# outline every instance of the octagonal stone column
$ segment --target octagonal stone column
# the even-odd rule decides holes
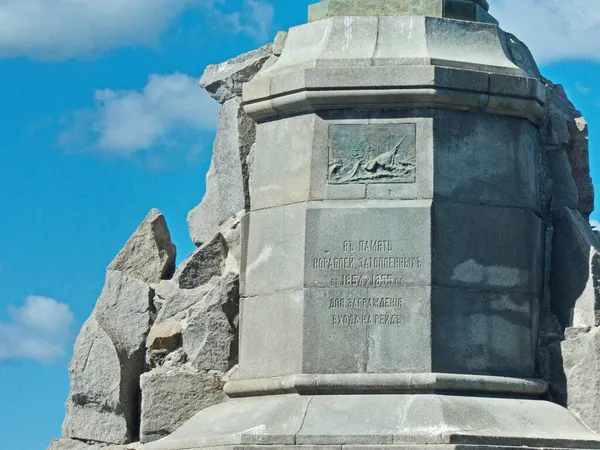
[[[544,93],[541,83],[516,65],[506,53],[504,34],[494,25],[437,18],[406,16],[384,17],[332,17],[291,30],[283,57],[244,88],[245,109],[258,120],[250,214],[247,218],[242,310],[240,379],[262,379],[302,374],[419,374],[436,373],[533,378],[540,299],[543,290],[544,228],[541,222],[536,163],[540,139],[536,125],[543,115]]]

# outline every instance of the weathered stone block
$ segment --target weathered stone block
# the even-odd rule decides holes
[[[477,115],[458,112],[437,111],[433,119],[434,139],[434,156],[435,198],[470,203],[524,207],[536,211],[540,208],[537,185],[536,149],[538,148],[538,131],[530,122],[520,119],[483,114]]]
[[[47,450],[99,450],[102,448],[100,444],[88,444],[82,441],[70,439],[54,439],[51,443]]]
[[[195,289],[207,283],[214,277],[220,276],[225,266],[225,262],[228,252],[228,246],[226,241],[221,233],[217,233],[212,240],[208,242],[198,249],[184,261],[178,267],[173,277],[173,281],[182,289]]]
[[[297,203],[290,205],[254,211],[249,218],[249,230],[245,270],[245,280],[243,296],[252,296],[279,291],[299,289],[303,286],[303,272],[297,268],[304,266],[304,245],[306,217],[306,203]]]
[[[533,213],[525,209],[443,202],[434,202],[433,215],[433,249],[435,256],[433,260],[433,281],[435,285],[480,290],[492,290],[500,292],[518,292],[541,295],[544,267],[544,227],[542,221]],[[515,229],[521,230],[518,234],[513,233]]]
[[[599,253],[600,245],[600,240],[587,221],[579,212],[568,208],[562,208],[559,213],[554,223],[555,227],[552,246],[550,289],[552,307],[560,322],[563,327],[588,327],[600,325],[600,257]]]
[[[267,45],[256,50],[243,54],[238,57],[219,64],[208,66],[205,71],[200,81],[200,86],[205,89],[216,100],[222,104],[236,97],[241,97],[242,89],[243,84],[251,80],[262,67],[272,53],[272,45]]]
[[[243,113],[240,99],[236,97],[225,102],[220,111],[216,138],[213,150],[213,156],[207,177],[206,188],[206,193],[201,203],[188,214],[188,223],[192,238],[197,245],[201,245],[213,237],[216,230],[229,218],[244,210],[246,206],[246,191],[242,161],[248,154],[242,155],[244,147],[242,141],[254,142],[254,128],[241,127],[240,117]]]
[[[432,368],[434,372],[483,374],[501,376],[534,377],[535,352],[538,329],[534,328],[531,320],[539,306],[539,302],[531,294],[486,292],[479,290],[434,288],[431,301],[432,357]]]
[[[314,123],[316,119],[313,114],[285,119],[280,123],[271,124],[267,123],[262,124],[257,128],[256,145],[261,149],[260,154],[255,155],[252,170],[251,210],[256,210],[274,206],[294,203],[308,200],[311,179],[310,172],[313,147],[312,131],[315,127]]]
[[[431,326],[430,301],[430,287],[369,287],[355,288],[308,289],[304,290],[303,339],[303,373],[372,373],[427,372],[431,370],[431,353],[430,330]]]
[[[218,370],[226,373],[236,362],[231,359],[237,359],[237,342],[235,321],[238,315],[239,307],[239,278],[237,274],[229,274],[224,277],[196,304],[188,311],[187,315],[182,321],[182,333],[183,349],[188,356],[189,364],[197,370]]]
[[[304,286],[325,288],[374,287],[391,287],[424,286],[431,283],[431,201],[381,202],[366,204],[359,202],[311,202],[306,221],[306,235]]]
[[[104,288],[92,317],[84,327],[77,341],[70,369],[71,379],[71,391],[67,406],[67,414],[63,427],[63,436],[85,440],[123,444],[131,442],[138,432],[137,405],[139,398],[139,377],[144,369],[144,344],[154,317],[150,288],[145,283],[109,269]]]
[[[136,419],[131,415],[135,407],[137,380],[129,374],[130,367],[121,360],[116,347],[106,332],[98,323],[93,315],[84,325],[76,341],[74,353],[69,370],[71,379],[70,394],[67,403],[67,413],[63,424],[62,431],[64,437],[101,442],[126,443],[134,436]],[[64,448],[69,448],[66,441],[59,444]],[[134,365],[133,372],[138,369]],[[78,442],[69,442],[74,445]]]
[[[118,271],[148,283],[158,283],[161,279],[171,278],[175,269],[176,248],[172,242],[165,218],[158,210],[153,209],[134,233],[129,239],[126,244],[109,266],[107,270]]]
[[[174,431],[196,413],[210,406],[223,402],[227,398],[222,390],[221,377],[216,373],[200,373],[183,369],[177,370],[157,369],[143,375],[140,380],[142,393],[140,438],[142,443],[151,442],[163,438]]]
[[[302,315],[304,303],[302,290],[296,291],[280,291],[270,295],[243,298],[241,304],[240,343],[240,359],[242,370],[238,375],[245,378],[258,378],[276,375],[289,375],[302,372],[302,358],[303,326]],[[264,324],[268,324],[268,333]]]

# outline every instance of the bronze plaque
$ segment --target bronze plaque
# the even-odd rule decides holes
[[[348,125],[330,125],[329,136],[329,184],[402,183],[416,183],[416,124],[371,124]]]

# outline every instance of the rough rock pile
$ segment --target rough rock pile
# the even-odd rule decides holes
[[[255,123],[242,111],[241,86],[276,61],[283,49],[286,35],[281,32],[274,43],[216,66],[208,67],[200,83],[221,106],[217,135],[204,199],[188,216],[190,234],[198,249],[176,268],[175,251],[164,217],[156,209],[151,212],[108,268],[105,286],[94,311],[79,335],[70,369],[71,387],[62,439],[53,441],[50,450],[140,449],[144,444],[167,436],[198,411],[225,400],[222,387],[237,365],[241,218],[249,208]],[[542,300],[538,374],[552,383],[551,398],[570,408],[590,427],[600,433],[600,378],[596,369],[600,364],[600,238],[591,229],[587,221],[593,208],[594,190],[589,174],[587,124],[568,99],[562,87],[542,78],[528,49],[512,35],[508,35],[507,48],[514,62],[531,76],[542,79],[547,88],[547,121],[540,130],[542,145],[538,152],[540,200],[547,233],[546,273],[549,286]]]
[[[282,32],[274,43],[221,64],[208,67],[200,83],[221,106],[217,136],[203,200],[189,215],[190,234],[198,249],[176,268],[175,263],[176,252],[164,216],[158,210],[152,210],[108,268],[104,289],[91,316],[84,325],[77,339],[70,368],[71,386],[63,428],[63,439],[54,439],[48,450],[121,450],[142,448],[144,443],[159,439],[171,433],[196,412],[226,400],[222,388],[227,377],[238,361],[238,327],[240,252],[240,221],[250,204],[248,158],[255,139],[255,124],[244,112],[241,106],[242,84],[252,79],[265,64],[272,64],[281,52],[286,37]]]

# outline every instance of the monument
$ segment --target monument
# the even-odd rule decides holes
[[[274,43],[207,68],[199,84],[222,105],[205,196],[188,217],[190,235],[198,248],[177,266],[176,252],[165,217],[153,208],[109,266],[103,291],[77,339],[69,371],[71,384],[61,438],[52,441],[48,450],[319,449],[433,449],[600,448],[600,238],[587,223],[595,200],[589,169],[587,124],[561,87],[544,78],[524,43],[500,29],[485,0],[326,0],[309,7],[309,23],[277,35]]]
[[[483,0],[325,0],[310,7],[309,23],[291,29],[281,56],[244,86],[243,108],[257,123],[250,187],[250,211],[242,221],[240,355],[239,368],[223,389],[231,399],[200,412],[167,438],[146,445],[147,450],[303,448],[466,448],[600,448],[600,438],[563,407],[543,399],[549,384],[535,376],[542,305],[548,284],[548,206],[541,173],[542,126],[546,116],[546,92],[533,58],[521,42],[501,30]]]

